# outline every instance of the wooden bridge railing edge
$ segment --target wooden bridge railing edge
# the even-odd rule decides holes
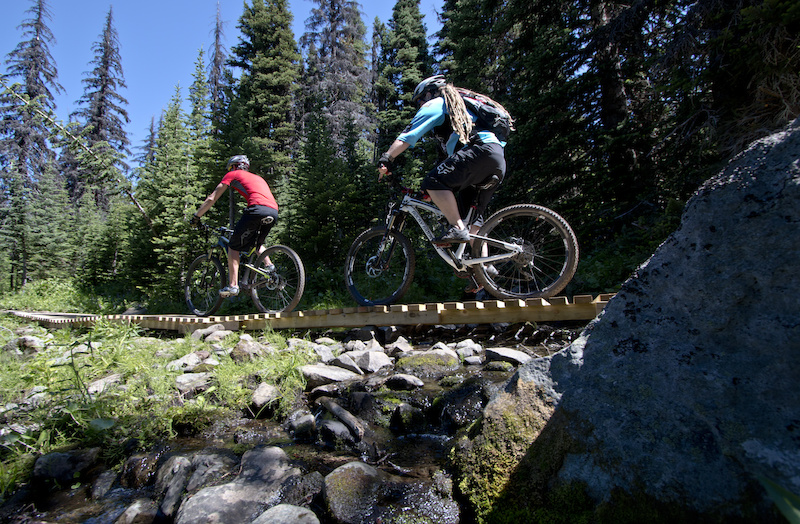
[[[223,324],[227,329],[236,330],[287,329],[320,329],[324,328],[403,325],[470,324],[509,322],[588,321],[597,317],[614,294],[575,295],[570,302],[567,297],[552,297],[548,299],[504,300],[429,303],[423,304],[402,304],[387,306],[342,308],[326,310],[295,311],[286,313],[199,317],[184,315],[93,315],[40,312],[6,311],[17,316],[35,321],[47,328],[59,328],[67,326],[89,327],[102,318],[112,322],[135,323],[145,328],[175,331],[186,333],[216,324]]]

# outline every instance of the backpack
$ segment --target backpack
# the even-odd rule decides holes
[[[480,94],[474,94],[466,95],[462,94],[462,98],[468,111],[476,115],[478,119],[474,126],[479,130],[484,130],[493,132],[501,142],[507,142],[511,131],[514,130],[512,117],[509,113],[495,105],[494,101]]]

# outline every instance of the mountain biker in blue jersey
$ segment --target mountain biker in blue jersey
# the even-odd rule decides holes
[[[465,206],[470,205],[479,192],[478,221],[472,224],[472,233],[476,233],[482,223],[481,216],[489,200],[506,173],[504,150],[506,143],[498,138],[495,133],[478,125],[478,116],[467,109],[461,96],[482,96],[447,83],[442,74],[427,78],[418,84],[411,99],[419,108],[409,125],[395,140],[389,148],[379,159],[379,178],[391,174],[393,161],[405,150],[414,146],[421,137],[431,131],[440,142],[447,158],[426,174],[421,186],[449,222],[450,228],[434,240],[439,245],[468,242],[469,235],[462,218],[466,211]],[[477,186],[491,186],[481,189]]]

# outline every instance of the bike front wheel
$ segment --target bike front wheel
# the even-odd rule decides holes
[[[219,294],[219,290],[225,286],[226,274],[220,261],[215,257],[205,254],[196,258],[189,266],[186,275],[184,290],[186,303],[191,313],[201,317],[210,315],[216,312],[222,304],[223,299]]]
[[[252,299],[257,309],[263,313],[290,312],[297,306],[303,295],[306,278],[303,264],[298,254],[289,247],[282,245],[273,245],[260,254],[254,265],[249,272],[249,283]]]
[[[504,208],[490,217],[479,231],[478,235],[514,244],[520,248],[520,252],[512,257],[476,267],[475,275],[477,280],[491,294],[497,298],[545,298],[553,296],[564,289],[576,272],[579,254],[577,238],[566,220],[550,209],[533,204],[521,204]],[[480,239],[476,239],[473,246],[473,256],[477,258],[507,253],[507,250]]]
[[[385,227],[379,226],[362,232],[354,241],[349,250],[345,264],[345,277],[346,287],[358,304],[366,306],[392,304],[401,298],[408,290],[413,279],[415,266],[415,257],[411,243],[404,235],[395,231],[387,231]]]

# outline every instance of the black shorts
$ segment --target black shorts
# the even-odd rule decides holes
[[[501,145],[492,143],[487,144],[471,142],[449,157],[428,173],[420,185],[423,190],[450,190],[457,194],[457,198],[462,217],[466,215],[466,210],[478,199],[478,216],[482,215],[491,197],[506,173],[506,164],[504,156],[504,150]],[[492,188],[478,191],[476,187],[488,182],[492,176],[497,176],[498,182]]]
[[[253,247],[263,244],[269,232],[276,222],[278,217],[278,210],[267,206],[255,205],[246,208],[242,216],[235,227],[229,245],[230,249],[237,251],[248,251]]]

